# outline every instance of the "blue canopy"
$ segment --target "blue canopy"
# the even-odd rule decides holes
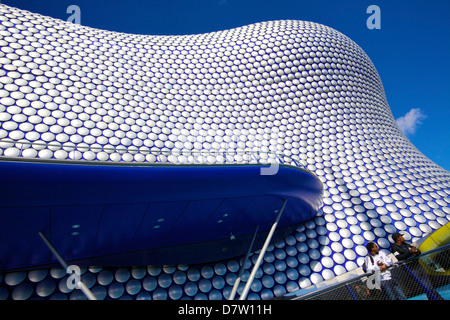
[[[275,175],[261,175],[262,165],[150,165],[38,161],[0,161],[1,182],[0,189],[0,263],[2,271],[55,264],[56,260],[37,234],[42,231],[66,260],[79,265],[103,265],[190,264],[220,260],[245,254],[257,224],[259,232],[254,249],[260,247],[275,218],[284,199],[289,199],[273,239],[277,240],[292,232],[298,224],[313,218],[321,205],[323,190],[320,180],[306,169],[280,164]]]

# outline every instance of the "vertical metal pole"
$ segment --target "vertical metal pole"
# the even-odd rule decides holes
[[[66,272],[67,274],[68,269],[68,265],[62,257],[57,251],[47,238],[45,236],[42,232],[39,232],[40,237],[42,238],[44,242],[50,250],[55,256]],[[96,298],[83,282],[79,280],[79,281],[76,282],[76,287],[80,289],[86,296],[89,300],[97,300]]]
[[[245,300],[251,285],[256,275],[257,270],[258,270],[264,255],[270,242],[281,216],[284,210],[287,200],[284,200],[283,204],[281,208],[271,229],[266,239],[262,249],[250,275],[243,292],[241,295],[239,300]]]
[[[241,265],[239,273],[234,285],[232,291],[230,295],[229,300],[234,300],[235,295],[240,282],[242,277],[242,275],[245,269],[245,266],[248,260],[248,258],[251,252],[254,242],[255,241],[259,226],[256,226],[256,228],[251,242],[246,254],[242,265]]]
[[[68,266],[68,265],[62,257],[57,251],[47,238],[45,236],[42,232],[39,232],[40,237],[42,238],[44,242],[53,254],[57,259],[62,266],[64,270],[67,270]]]
[[[349,292],[353,298],[354,300],[358,300],[357,298],[349,286],[347,282],[345,285]]]
[[[436,296],[419,278],[405,263],[404,266],[406,270],[410,273],[415,280],[415,281],[419,283],[420,286],[424,289],[427,296],[432,296],[430,297],[434,299],[432,300],[438,300],[438,298]],[[419,261],[414,261],[417,263],[419,263]]]

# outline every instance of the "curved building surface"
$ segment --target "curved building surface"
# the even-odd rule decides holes
[[[27,194],[25,171],[12,169],[22,164],[29,169],[40,164],[52,166],[91,166],[156,167],[164,164],[186,166],[224,166],[232,172],[242,165],[284,164],[279,167],[289,183],[288,171],[300,166],[308,176],[317,177],[324,188],[323,194],[317,189],[321,202],[311,202],[314,215],[296,220],[295,228],[269,246],[248,295],[248,299],[271,299],[302,287],[321,282],[357,268],[366,254],[365,243],[375,240],[384,251],[390,247],[390,233],[401,230],[407,241],[414,241],[438,229],[450,221],[450,173],[426,158],[400,131],[390,110],[379,75],[369,58],[357,44],[337,31],[316,23],[297,21],[264,22],[224,31],[197,35],[171,36],[132,35],[89,28],[2,5],[0,9],[0,165],[8,179],[2,179],[2,189],[10,194],[0,202],[0,222],[12,221],[27,230],[31,223],[24,207],[28,200],[20,195],[22,185]],[[242,256],[207,262],[146,265],[137,267],[84,266],[82,279],[99,299],[228,299],[237,275]],[[65,271],[57,267],[9,271],[0,275],[0,299],[79,299],[84,297],[80,291],[67,288]],[[73,236],[61,237],[56,246],[64,247],[66,241],[77,243],[71,237],[81,236],[83,224],[74,224]],[[239,295],[257,257],[254,253],[248,262],[238,291]],[[2,248],[13,246],[2,222]],[[51,183],[35,181],[38,194],[44,195]],[[59,210],[60,220],[79,215],[78,211]],[[94,209],[83,213],[87,224],[92,217],[102,219]],[[98,174],[95,183],[112,181],[110,176]],[[37,239],[26,250],[32,257]]]

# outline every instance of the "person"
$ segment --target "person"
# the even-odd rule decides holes
[[[394,242],[391,246],[391,251],[394,255],[399,261],[404,261],[412,259],[421,255],[421,251],[412,245],[406,242],[402,234],[398,232],[392,234],[392,239]],[[405,267],[409,268],[422,284],[422,285],[426,287],[425,292],[429,300],[443,300],[442,296],[436,291],[425,271],[420,265],[419,261],[416,259],[413,261],[409,262]]]
[[[387,256],[384,252],[380,251],[378,245],[373,242],[369,242],[366,246],[369,253],[365,258],[366,268],[367,272],[375,272],[375,274],[379,275],[380,287],[382,295],[380,295],[390,300],[405,300],[407,299],[400,286],[395,280],[392,275],[388,268],[393,265],[393,260]]]
[[[397,260],[401,261],[413,258],[420,255],[421,254],[420,250],[405,241],[405,240],[402,233],[397,232],[393,234],[392,235],[392,239],[394,242],[391,247],[391,251],[397,259]]]

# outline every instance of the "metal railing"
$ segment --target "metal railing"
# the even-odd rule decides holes
[[[371,273],[365,273],[348,280],[320,289],[315,290],[301,295],[299,289],[299,294],[289,300],[392,300],[397,299],[420,300],[450,300],[450,244],[422,254],[420,256],[410,260],[397,262],[392,266],[386,269],[391,273],[393,288],[397,291],[395,295],[390,295],[388,291],[383,285],[383,281],[381,281],[381,286],[374,285],[375,274]]]

